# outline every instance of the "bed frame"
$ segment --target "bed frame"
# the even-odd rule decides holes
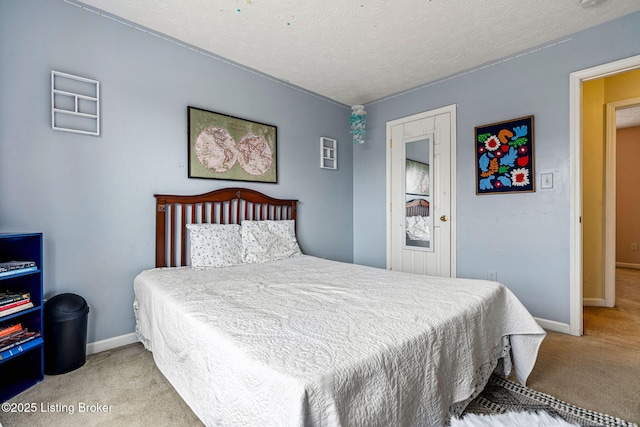
[[[195,223],[239,224],[244,220],[296,220],[297,208],[297,200],[274,198],[254,190],[243,188],[225,188],[198,195],[173,195],[155,194],[156,204],[156,267],[171,267],[187,265],[186,250],[186,224]]]
[[[406,203],[406,216],[422,216],[424,217],[429,216],[429,211],[430,205],[428,201],[423,199],[414,199]]]

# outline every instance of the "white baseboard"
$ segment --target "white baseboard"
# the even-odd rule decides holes
[[[583,301],[583,306],[598,307],[606,307],[605,300],[606,299],[598,298],[584,298]]]
[[[539,318],[535,318],[536,321],[543,329],[552,331],[566,334],[570,334],[571,328],[569,324],[567,324],[555,321],[544,319]]]
[[[616,262],[616,267],[631,268],[636,269],[640,269],[640,264],[628,263]]]
[[[131,333],[87,344],[86,353],[88,355],[101,352],[137,342],[138,339],[135,333]]]

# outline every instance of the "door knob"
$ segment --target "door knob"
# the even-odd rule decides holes
[[[449,218],[445,215],[442,215],[440,218],[440,219],[442,222],[446,222],[448,219]]]

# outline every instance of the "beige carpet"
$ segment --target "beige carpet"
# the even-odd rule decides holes
[[[136,343],[115,349],[88,356],[86,364],[77,370],[61,375],[45,376],[45,380],[9,401],[18,404],[36,404],[35,412],[9,413],[0,410],[0,421],[3,427],[20,427],[24,426],[43,427],[64,427],[125,426],[129,427],[198,426],[203,425],[179,396],[155,366],[151,353],[144,349],[141,344]]]
[[[89,356],[85,366],[64,375],[46,376],[45,380],[10,401],[17,409],[20,404],[33,408],[34,412],[8,413],[0,410],[0,421],[4,427],[41,426],[45,427],[142,426],[202,426],[200,422],[157,369],[150,354],[139,343]],[[549,394],[569,403],[636,423],[640,422],[640,286],[640,270],[618,269],[617,294],[618,307],[614,309],[585,308],[585,337],[574,337],[551,332],[543,343],[536,366],[527,385],[532,389]]]
[[[546,393],[572,404],[640,424],[640,269],[617,268],[616,273],[616,308],[584,307],[584,334],[581,338],[551,332],[542,344],[537,363],[527,384],[532,389]]]

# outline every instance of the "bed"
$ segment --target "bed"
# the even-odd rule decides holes
[[[430,204],[428,200],[420,198],[407,201],[405,206],[406,214],[405,224],[406,242],[406,246],[416,246],[429,248],[431,240],[431,227],[432,219],[430,215]]]
[[[156,365],[198,417],[209,426],[442,426],[462,411],[467,403],[480,392],[499,363],[508,371],[512,366],[518,379],[524,383],[534,365],[540,343],[546,335],[509,289],[495,282],[422,276],[328,260],[302,254],[295,240],[298,201],[273,198],[249,189],[231,188],[194,196],[156,195],[156,267],[142,272],[134,279],[136,331],[141,342],[152,352]],[[241,232],[243,262],[223,267],[203,266],[198,258],[200,246],[193,229],[228,229]],[[255,249],[251,240],[256,227],[284,233],[270,240],[278,259],[251,258]],[[224,238],[210,248],[228,250],[229,239]]]

